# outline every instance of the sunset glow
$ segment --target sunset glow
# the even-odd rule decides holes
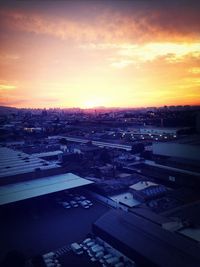
[[[102,106],[111,107],[134,107],[171,105],[200,104],[200,18],[199,14],[200,8],[198,1],[174,1],[159,3],[163,1],[18,1],[1,3],[0,17],[0,105],[22,107],[74,107],[89,108]]]

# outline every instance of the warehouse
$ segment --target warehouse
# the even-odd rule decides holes
[[[2,185],[19,182],[43,177],[48,176],[55,175],[63,173],[63,169],[58,163],[54,162],[50,162],[42,159],[35,155],[30,155],[18,150],[11,149],[6,147],[0,147],[0,185]]]
[[[29,155],[22,152],[5,147],[0,147],[0,205],[11,203],[22,200],[40,196],[61,191],[70,189],[89,185],[94,183],[72,173],[62,173],[64,172],[61,166],[55,162],[52,162],[44,160],[35,155]]]
[[[105,214],[93,224],[93,233],[98,236],[114,247],[141,266],[148,267],[152,266],[169,267],[175,267],[179,266],[186,267],[199,267],[200,257],[198,244],[193,241],[177,235],[176,233],[170,232],[163,229],[158,225],[134,214],[120,211],[110,211]]]
[[[71,173],[67,173],[65,174],[61,174],[28,181],[7,185],[1,186],[0,189],[0,205],[6,204],[22,200],[40,196],[61,191],[84,186],[94,183],[86,179],[80,177]]]
[[[200,173],[198,172],[190,171],[176,168],[158,164],[152,161],[147,161],[144,163],[140,163],[134,166],[136,171],[145,176],[146,176],[162,181],[170,182],[172,184],[176,184],[184,186],[193,187],[199,187],[200,185]]]

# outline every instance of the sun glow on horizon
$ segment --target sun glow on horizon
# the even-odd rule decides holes
[[[89,99],[82,103],[84,104],[80,106],[83,107],[81,108],[88,109],[95,108],[105,106],[105,101],[102,100],[104,99],[96,98],[93,98]]]
[[[183,4],[183,9],[174,6],[174,2],[181,2],[181,0],[169,0],[166,5],[148,3],[144,5],[137,1],[119,1],[118,5],[114,1],[98,1],[102,4],[97,1],[87,1],[81,0],[75,4],[71,1],[61,1],[54,6],[54,1],[42,1],[36,5],[34,1],[16,1],[16,5],[0,4],[0,95],[0,105],[20,107],[44,107],[48,108],[55,107],[78,107],[87,109],[99,107],[140,107],[170,105],[200,105],[200,92],[199,88],[200,80],[200,40],[199,31],[200,19],[197,1],[191,0],[189,10],[187,4]],[[148,16],[146,6],[153,16]],[[173,12],[170,12],[173,5]]]

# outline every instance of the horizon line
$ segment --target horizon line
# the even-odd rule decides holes
[[[23,109],[29,109],[38,110],[42,110],[47,109],[45,110],[56,109],[73,109],[88,110],[105,109],[141,109],[156,108],[173,107],[200,107],[200,103],[198,104],[191,104],[167,105],[153,106],[149,106],[131,107],[129,106],[125,107],[115,106],[117,107],[105,106],[100,106],[87,108],[85,107],[18,107],[14,106],[0,105],[0,108],[6,108]]]

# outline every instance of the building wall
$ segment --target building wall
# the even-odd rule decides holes
[[[4,185],[12,183],[22,182],[25,181],[32,180],[45,177],[50,176],[61,174],[65,172],[63,168],[61,167],[57,167],[57,168],[41,170],[31,172],[27,173],[19,174],[11,176],[8,176],[0,178],[0,185]]]
[[[139,265],[139,266],[148,267],[159,267],[153,263],[147,259],[146,259],[143,257],[138,253],[132,249],[120,240],[114,237],[109,233],[102,228],[95,224],[93,224],[92,229],[94,234],[99,237],[103,240],[107,242],[109,244],[114,248],[118,250],[123,254],[132,260],[140,264]]]
[[[128,207],[125,206],[125,205],[118,203],[107,197],[101,195],[94,192],[88,191],[89,194],[94,198],[100,201],[113,208],[117,208],[121,209],[125,211],[128,211]]]
[[[196,129],[199,134],[200,134],[200,113],[198,113],[196,119]]]
[[[152,145],[153,150],[153,154],[156,155],[167,156],[171,157],[182,158],[199,161],[200,163],[200,146],[190,145],[186,144],[170,143],[153,143],[153,147]]]
[[[145,176],[151,177],[156,179],[168,181],[176,184],[193,187],[198,187],[199,189],[200,183],[200,177],[189,174],[171,170],[164,168],[154,166],[146,165],[145,167],[141,168],[141,173]]]

